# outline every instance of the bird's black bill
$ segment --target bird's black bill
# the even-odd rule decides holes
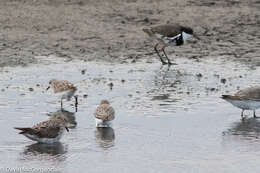
[[[79,111],[78,110],[78,97],[76,96],[74,96],[75,100],[75,112]]]
[[[50,87],[49,85],[46,89],[46,92]]]
[[[67,127],[65,127],[66,131],[69,132],[69,128]]]

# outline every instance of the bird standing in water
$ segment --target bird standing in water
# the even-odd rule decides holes
[[[258,118],[256,116],[255,110],[259,108],[260,108],[260,86],[253,86],[255,87],[250,87],[240,90],[236,93],[233,95],[222,95],[222,97],[221,98],[230,103],[234,106],[239,108],[242,109],[241,116],[242,120],[244,117],[244,110],[253,110],[253,114],[254,118]]]

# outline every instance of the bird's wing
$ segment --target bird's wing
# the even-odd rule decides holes
[[[174,37],[181,33],[181,26],[177,24],[175,25],[162,25],[156,26],[152,28],[151,29],[154,34],[159,34],[163,36],[164,37]]]
[[[114,119],[115,110],[114,112],[114,110],[110,105],[106,104],[102,104],[103,105],[99,105],[97,108],[95,113],[94,114],[96,118],[101,119],[105,121],[110,121]]]
[[[76,88],[73,84],[68,81],[64,80],[60,80],[62,81],[59,81],[53,86],[54,90],[55,93],[60,92],[61,92],[72,89],[76,89]]]
[[[240,90],[234,95],[240,98],[240,99],[253,100],[260,101],[260,86],[256,86],[258,87],[251,87]]]
[[[51,120],[46,121],[39,123],[32,127],[32,128],[35,132],[35,136],[36,135],[41,138],[53,138],[57,137],[61,129],[60,125],[55,121],[51,119]]]

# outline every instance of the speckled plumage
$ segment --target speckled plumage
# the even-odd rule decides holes
[[[60,116],[61,117],[65,119],[67,123],[67,127],[70,128],[75,128],[77,125],[75,114],[74,112],[70,112],[66,110],[62,109],[55,112],[51,113],[49,113],[50,118],[53,119],[54,119]]]
[[[39,141],[37,142],[44,143],[49,143],[58,142],[62,135],[65,129],[67,129],[66,124],[66,120],[61,117],[56,117],[39,123],[30,128],[20,128],[16,127],[15,129],[21,130],[22,131],[18,134],[22,134],[28,138],[32,140]]]
[[[73,84],[65,80],[59,80],[53,79],[49,81],[49,85],[50,85],[47,89],[47,90],[51,87],[56,95],[61,99],[61,108],[63,107],[63,103],[62,100],[65,99],[68,101],[72,99],[71,98],[73,95],[75,99],[75,109],[77,112],[77,107],[78,103],[77,100],[77,96],[74,96],[77,89]]]
[[[95,116],[95,118],[105,121],[110,121],[114,120],[115,116],[115,112],[113,108],[108,101],[104,100],[102,100],[100,105],[97,108],[94,114]]]
[[[77,88],[74,85],[66,80],[61,80],[52,79],[49,83],[55,94],[56,93],[62,92],[70,90],[75,90],[76,92]]]

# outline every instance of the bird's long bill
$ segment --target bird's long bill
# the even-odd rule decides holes
[[[69,128],[67,127],[65,127],[66,131],[69,132]]]
[[[46,92],[50,87],[49,85],[46,89]]]
[[[193,37],[199,40],[202,40],[194,33],[193,32]]]

